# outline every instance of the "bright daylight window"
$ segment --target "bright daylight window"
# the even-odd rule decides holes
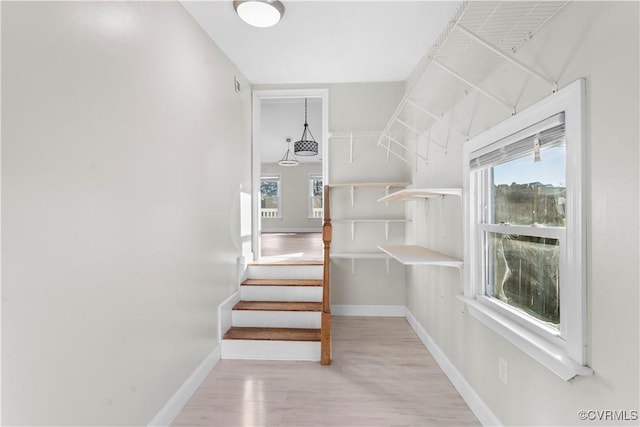
[[[479,226],[483,264],[482,295],[516,310],[529,319],[558,332],[560,325],[560,249],[565,243],[565,214],[566,194],[564,113],[538,125],[551,128],[538,130],[518,141],[472,159],[470,165],[476,180],[482,183],[479,189],[482,208]]]
[[[565,379],[592,372],[585,365],[585,334],[584,225],[582,210],[582,80],[512,118],[468,142],[464,150],[468,214],[465,297],[472,314]]]
[[[322,176],[316,175],[311,175],[309,181],[309,218],[322,218],[323,212],[323,183]]]
[[[280,196],[281,192],[280,187],[280,176],[263,176],[261,179],[260,195],[261,203],[261,218],[266,219],[274,219],[281,218]]]

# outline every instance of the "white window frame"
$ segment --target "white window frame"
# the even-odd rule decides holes
[[[585,262],[586,223],[583,209],[586,184],[584,178],[585,165],[584,156],[584,95],[585,81],[580,79],[467,142],[463,148],[463,189],[465,220],[464,228],[465,244],[464,299],[470,314],[565,380],[569,380],[577,375],[590,375],[594,372],[587,366],[586,337],[586,285]],[[476,157],[478,152],[491,145],[493,149],[516,141],[510,138],[520,131],[564,111],[566,148],[566,210],[567,226],[556,233],[561,240],[560,332],[520,314],[518,310],[484,295],[483,279],[484,275],[482,239],[481,235],[489,226],[482,224],[482,216],[480,182],[470,168],[470,160]]]
[[[313,180],[318,179],[323,180],[322,175],[317,173],[310,173],[308,181],[308,198],[307,202],[308,208],[308,219],[322,219],[322,217],[314,217],[313,214],[313,202],[312,204],[313,196]],[[322,207],[324,207],[324,199],[323,201]]]
[[[262,220],[281,220],[283,216],[282,211],[282,180],[280,174],[265,174],[260,177],[260,181],[261,185],[264,180],[275,180],[277,183],[277,197],[278,211],[276,217],[261,217]],[[257,194],[261,195],[261,191]],[[260,206],[260,210],[262,209]]]

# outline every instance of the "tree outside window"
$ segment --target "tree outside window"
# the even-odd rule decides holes
[[[323,210],[323,183],[322,176],[316,175],[311,175],[309,183],[309,207],[310,205],[309,214],[309,218],[322,218]]]
[[[280,199],[280,177],[275,176],[261,177],[261,218],[281,218]]]

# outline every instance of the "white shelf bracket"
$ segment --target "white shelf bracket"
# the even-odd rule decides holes
[[[352,209],[353,208],[355,203],[354,204],[355,198],[355,188],[356,187],[352,186],[350,187],[351,205]]]
[[[410,130],[418,135],[422,135],[424,133],[420,131],[402,120],[397,117],[395,117],[395,121],[396,121],[404,126],[408,129]]]
[[[352,164],[353,162],[353,133],[350,133],[349,137],[350,149],[350,154],[349,163]]]
[[[388,242],[389,238],[389,221],[385,221],[385,238]]]
[[[515,106],[512,106],[503,101],[489,93],[475,84],[471,82],[456,72],[440,62],[436,60],[433,60],[432,63],[438,66],[446,72],[467,85],[473,88],[482,94],[491,99],[497,103],[502,105],[506,108],[510,110],[512,115],[516,115],[516,110]]]
[[[389,154],[393,154],[393,155],[401,160],[405,163],[409,165],[411,165],[411,164],[405,157],[391,149],[391,142],[394,141],[395,143],[395,139],[394,139],[388,135],[386,135],[387,139],[387,144],[386,148],[387,152],[387,164],[389,161]],[[404,147],[401,143],[400,146]]]
[[[355,274],[355,258],[352,258],[351,261],[351,273],[354,274]]]
[[[351,221],[351,240],[354,241],[355,239],[355,221]]]
[[[442,195],[441,198],[439,205],[440,226],[441,233],[441,237],[445,237],[444,227],[443,208],[444,200],[446,195]]]
[[[389,163],[390,151],[390,146],[391,144],[390,137],[387,137],[387,146],[386,163]]]
[[[507,54],[506,54],[494,46],[471,31],[461,25],[457,25],[457,28],[466,35],[485,47],[504,59],[514,65],[533,76],[545,82],[551,86],[554,93],[558,90],[558,83],[546,77],[535,71],[526,65]]]
[[[386,198],[389,194],[390,190],[390,186],[388,184],[385,188],[385,196]],[[386,200],[385,205],[388,206],[389,202],[387,201]]]
[[[393,123],[393,119],[392,119],[388,121],[378,139],[377,144],[378,146],[382,145],[382,142],[386,134],[387,135],[388,135],[391,129]],[[392,118],[398,116],[404,107],[407,100],[407,99],[408,98],[404,97],[403,98],[398,105],[392,115]]]
[[[403,148],[404,150],[409,151],[409,148],[400,142],[390,136],[388,136],[388,140]],[[428,161],[429,160],[425,157],[421,155],[416,151],[413,153],[418,157],[424,160],[424,161]],[[392,153],[394,152],[391,149]]]
[[[428,221],[430,205],[429,204],[429,199],[427,198],[425,198],[424,210],[425,226],[425,234],[428,234]]]
[[[411,100],[407,98],[406,102],[418,110],[435,120],[447,127],[459,133],[462,137],[468,138],[469,135],[452,124],[445,121],[436,115],[430,112]]]
[[[446,154],[447,154],[448,148],[448,143],[443,143],[439,141],[431,136],[430,130],[427,131],[427,136],[428,142],[430,142],[436,145],[441,148],[444,152]]]

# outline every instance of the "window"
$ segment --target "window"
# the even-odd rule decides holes
[[[467,223],[465,229],[465,300],[473,315],[565,379],[592,372],[586,367],[585,316],[584,225],[582,210],[582,117],[583,81],[578,81],[517,115],[468,142],[464,147],[465,193]]]
[[[278,219],[282,217],[281,213],[280,198],[281,191],[280,188],[280,176],[263,176],[261,179],[261,218],[266,219]]]
[[[323,183],[322,176],[316,175],[311,175],[309,179],[309,218],[322,218],[323,212]]]

